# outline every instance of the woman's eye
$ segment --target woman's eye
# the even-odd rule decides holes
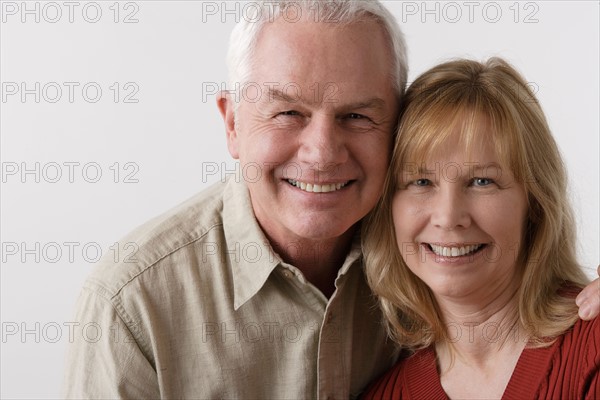
[[[487,186],[493,183],[493,180],[486,178],[474,178],[472,182],[473,185],[476,186],[481,186],[479,187]]]
[[[419,179],[418,179],[413,182],[415,186],[423,187],[425,186],[429,186],[431,183],[432,182],[428,179],[423,178]]]

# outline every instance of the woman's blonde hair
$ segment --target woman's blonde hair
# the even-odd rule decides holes
[[[364,225],[363,241],[367,278],[380,303],[387,321],[390,335],[401,344],[414,349],[424,348],[435,342],[449,340],[446,328],[433,295],[427,285],[411,272],[403,260],[395,237],[391,207],[399,176],[407,166],[442,150],[449,136],[458,130],[467,151],[473,151],[471,143],[481,123],[491,128],[484,131],[493,145],[503,166],[509,166],[517,181],[525,188],[528,201],[527,219],[521,251],[517,260],[522,280],[517,296],[519,325],[535,345],[542,346],[571,327],[578,316],[573,294],[564,292],[564,287],[583,287],[588,280],[576,260],[575,226],[567,192],[567,175],[558,149],[539,104],[526,81],[505,60],[493,58],[484,63],[467,60],[452,61],[437,66],[424,73],[410,86],[403,100],[399,126],[383,197]]]

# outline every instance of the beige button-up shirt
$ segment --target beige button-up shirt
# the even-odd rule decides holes
[[[359,244],[355,244],[338,273],[335,292],[329,300],[293,266],[283,262],[270,247],[253,214],[246,185],[232,180],[213,186],[171,211],[147,223],[121,242],[122,250],[104,258],[86,282],[78,302],[73,340],[68,353],[64,392],[67,398],[198,399],[234,398],[239,399],[346,399],[356,397],[371,380],[391,366],[396,358],[395,347],[386,337],[376,304],[363,275]]]

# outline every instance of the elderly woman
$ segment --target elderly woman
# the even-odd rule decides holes
[[[367,389],[366,398],[441,399],[453,398],[600,399],[600,318],[587,322],[578,319],[575,297],[587,281],[575,256],[575,229],[567,194],[566,172],[541,108],[522,77],[505,61],[495,58],[483,64],[465,60],[444,63],[425,73],[410,86],[406,97],[384,197],[365,228],[365,254],[368,279],[383,308],[391,336],[411,350],[411,354]]]

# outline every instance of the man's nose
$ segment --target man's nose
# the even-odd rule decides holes
[[[298,157],[300,161],[311,165],[311,168],[324,171],[344,163],[348,160],[349,155],[342,129],[338,126],[337,121],[334,116],[328,115],[322,115],[320,116],[313,116],[308,124],[303,131],[300,137],[300,145]]]

